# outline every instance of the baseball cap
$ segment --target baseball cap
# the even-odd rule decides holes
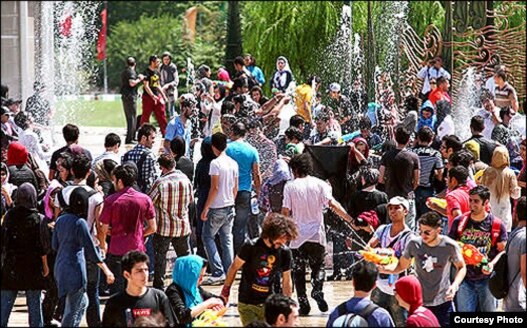
[[[10,98],[5,101],[4,105],[8,107],[14,104],[18,104],[22,103],[22,100]]]
[[[341,91],[341,87],[340,84],[336,83],[331,83],[329,86],[329,91],[334,92],[339,92]]]
[[[392,205],[400,205],[404,207],[405,207],[405,209],[409,210],[409,201],[404,198],[400,196],[396,196],[392,198],[391,198],[387,206]]]

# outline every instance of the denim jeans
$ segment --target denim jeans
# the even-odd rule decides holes
[[[460,286],[457,295],[457,309],[461,312],[476,312],[477,310],[480,312],[496,312],[496,299],[492,295],[488,287],[489,278],[481,280],[473,281],[465,279]]]
[[[454,312],[455,312],[454,305],[452,301],[449,301],[442,304],[435,306],[427,306],[428,309],[432,312],[433,312],[437,319],[441,327],[450,327],[450,314]]]
[[[166,271],[166,256],[171,242],[178,257],[185,256],[191,254],[190,250],[189,239],[190,235],[182,237],[167,237],[156,234],[153,235],[153,244],[155,255],[155,259],[154,276],[153,287],[164,291],[164,278]]]
[[[109,285],[111,295],[120,292],[124,290],[126,286],[126,281],[124,278],[121,266],[121,262],[122,256],[119,256],[111,254],[107,254],[106,259],[107,266],[114,275],[115,276],[115,280],[113,284]]]
[[[41,290],[25,290],[26,296],[26,300],[28,308],[29,326],[34,327],[43,327],[43,319],[41,301]],[[1,314],[0,319],[1,323],[1,327],[7,327],[12,309],[16,300],[18,290],[0,290],[1,308]]]
[[[427,198],[433,196],[434,194],[434,189],[431,185],[431,187],[423,187],[419,186],[415,191],[415,198],[416,216],[417,220],[420,216],[430,211],[431,210],[427,207],[426,202]]]
[[[237,254],[244,243],[247,239],[247,227],[249,218],[251,211],[250,207],[251,193],[250,191],[238,191],[237,196],[235,200],[235,217],[232,232],[234,240],[234,252]]]
[[[233,230],[234,208],[233,206],[216,209],[209,209],[206,222],[204,222],[202,234],[203,242],[213,277],[219,277],[226,274],[233,260],[234,255],[233,244]],[[215,243],[215,236],[219,234],[221,246],[221,259]]]
[[[372,301],[379,306],[386,309],[390,314],[394,322],[396,327],[406,327],[407,312],[405,309],[399,306],[395,296],[384,293],[379,288],[375,288],[371,295],[371,301]]]
[[[74,291],[68,292],[66,295],[64,315],[61,323],[61,327],[79,327],[80,323],[88,305],[88,297],[84,288]]]
[[[100,269],[96,263],[88,260],[86,260],[87,280],[87,295],[89,302],[87,309],[86,317],[87,323],[89,327],[101,327],[100,301],[99,300]],[[98,252],[98,246],[97,249]]]

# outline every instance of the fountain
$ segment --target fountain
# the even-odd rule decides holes
[[[53,126],[61,126],[68,122],[74,122],[77,115],[81,114],[85,115],[88,108],[83,108],[82,102],[78,101],[80,95],[90,90],[95,83],[98,71],[93,56],[93,49],[96,42],[98,30],[96,24],[99,18],[99,13],[101,2],[91,1],[55,1],[55,2],[41,2],[41,15],[39,27],[40,36],[36,42],[41,54],[38,64],[37,80],[45,85],[44,97],[49,101],[54,112],[49,130],[53,131]]]
[[[469,123],[471,119],[479,109],[478,102],[478,96],[476,82],[477,79],[475,69],[474,67],[469,67],[463,74],[460,82],[459,83],[457,95],[453,100],[452,111],[456,134],[462,141],[468,139],[471,135]]]

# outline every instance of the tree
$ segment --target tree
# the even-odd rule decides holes
[[[241,23],[240,10],[240,6],[239,1],[228,1],[228,10],[227,33],[226,62],[226,67],[232,77],[234,73],[234,60],[237,56],[241,56],[243,52],[242,39]]]

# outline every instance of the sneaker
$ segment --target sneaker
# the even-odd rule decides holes
[[[328,305],[326,301],[324,299],[323,293],[321,292],[317,292],[313,291],[311,294],[312,298],[317,302],[317,305],[319,309],[321,312],[325,312],[328,311]]]
[[[298,298],[299,310],[299,315],[302,316],[307,316],[309,313],[311,309],[308,299],[306,296],[304,296]]]
[[[202,282],[202,285],[205,285],[218,286],[223,284],[225,280],[225,275],[221,275],[223,276],[217,277],[211,276]]]

